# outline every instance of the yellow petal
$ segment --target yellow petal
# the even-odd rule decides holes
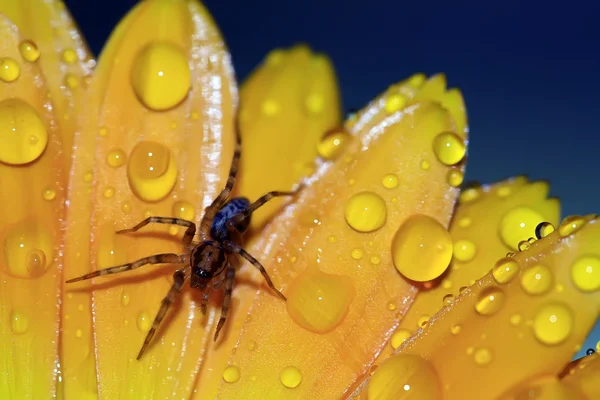
[[[60,137],[68,165],[70,161],[74,136],[80,114],[77,108],[83,104],[83,99],[95,62],[72,18],[62,1],[58,0],[21,0],[17,1],[9,0],[0,0],[0,10],[19,27],[23,40],[20,45],[21,53],[19,59],[25,62],[32,62],[39,65],[45,78],[52,100],[55,114],[60,125]]]
[[[516,177],[496,184],[467,189],[468,196],[463,195],[463,201],[458,205],[451,222],[450,231],[453,241],[453,260],[451,266],[443,276],[420,287],[420,292],[394,334],[389,346],[379,355],[379,360],[383,360],[426,321],[446,305],[451,304],[459,293],[460,288],[469,286],[488,272],[490,267],[497,260],[497,256],[513,250],[504,241],[501,228],[503,222],[507,215],[521,214],[529,216],[524,210],[538,216],[532,220],[518,219],[504,230],[523,241],[535,236],[535,229],[539,223],[546,221],[557,224],[559,220],[559,205],[557,199],[547,199],[544,194],[539,192],[535,195],[535,188],[548,185],[544,182],[528,183],[525,177]],[[521,228],[523,221],[528,224]]]
[[[220,35],[207,11],[195,1],[168,1],[154,0],[140,3],[126,16],[115,30],[100,58],[92,89],[86,104],[90,111],[75,156],[78,162],[72,176],[69,253],[66,278],[74,278],[89,271],[121,264],[159,253],[185,253],[181,243],[182,229],[154,224],[133,235],[116,235],[115,231],[133,226],[148,216],[176,216],[197,222],[227,176],[233,148],[233,116],[237,93],[229,56]],[[68,294],[63,306],[72,323],[63,329],[64,338],[81,343],[65,351],[65,391],[78,398],[95,387],[93,367],[97,366],[98,388],[104,397],[166,398],[190,396],[206,345],[211,345],[214,310],[204,319],[188,288],[172,308],[140,362],[136,358],[148,330],[171,283],[175,265],[155,265],[115,276],[96,278],[90,283],[74,283],[67,286]],[[92,309],[94,314],[93,328],[97,361],[93,361],[90,315]],[[85,215],[89,211],[92,218],[91,228]],[[85,259],[89,247],[90,260]]]
[[[3,373],[0,378],[0,398],[50,398],[56,395],[58,360],[59,301],[62,283],[62,259],[61,255],[67,170],[56,118],[52,113],[53,105],[48,95],[48,88],[38,65],[24,62],[19,54],[19,43],[23,40],[17,28],[5,16],[0,16],[0,49],[2,68],[0,76],[0,174],[2,181],[0,188],[0,279],[2,283],[0,287],[0,355]]]
[[[593,399],[600,398],[600,356],[597,352],[593,354],[582,358],[572,370],[562,380],[563,384],[580,391],[583,395],[587,396],[587,399]]]
[[[600,254],[597,244],[600,237],[600,221],[591,217],[572,217],[565,220],[554,233],[534,242],[529,249],[503,261],[514,263],[514,274],[501,273],[497,268],[462,292],[450,306],[445,308],[430,319],[428,324],[397,349],[395,357],[401,358],[411,354],[420,356],[434,372],[428,383],[437,387],[444,397],[466,399],[497,398],[527,377],[542,376],[557,376],[593,327],[600,311],[600,290],[591,291],[582,285],[580,263],[589,258],[600,261]],[[379,389],[367,380],[353,399]],[[583,268],[583,274],[591,281],[597,278],[600,270]],[[411,380],[395,381],[396,385],[411,385]],[[383,362],[380,367],[383,375],[386,371]],[[411,395],[418,396],[416,389]]]
[[[286,304],[267,290],[256,293],[255,287],[238,284],[233,295],[239,302],[235,325],[228,325],[237,339],[237,345],[229,363],[239,371],[239,379],[231,384],[227,378],[221,381],[218,398],[339,398],[353,383],[357,376],[367,370],[415,294],[415,289],[401,277],[392,263],[390,244],[397,230],[414,214],[430,215],[441,226],[447,226],[457,191],[445,183],[448,167],[436,161],[432,146],[433,139],[438,133],[455,129],[449,114],[436,103],[419,103],[410,108],[390,114],[385,109],[386,93],[361,112],[351,129],[355,136],[337,161],[320,168],[314,181],[300,193],[298,200],[268,226],[250,252],[263,262],[278,287],[283,287],[288,299]],[[255,272],[246,265],[242,271],[242,283],[248,278],[262,285]],[[402,184],[389,188],[381,182],[387,174],[395,174]],[[369,206],[361,212],[361,203]],[[430,200],[423,204],[424,195]]]
[[[243,151],[237,192],[251,199],[255,199],[271,190],[290,190],[300,177],[312,174],[315,168],[314,162],[317,154],[317,143],[326,131],[340,125],[341,119],[339,92],[333,68],[329,59],[323,55],[313,53],[307,46],[299,45],[288,50],[278,49],[271,52],[261,66],[256,69],[244,84],[240,92],[241,107],[241,126],[243,137]],[[263,207],[252,216],[252,226],[256,228],[265,224],[283,204],[283,200],[275,199]]]

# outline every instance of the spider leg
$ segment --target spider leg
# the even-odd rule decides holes
[[[185,269],[180,269],[173,274],[174,282],[167,294],[161,302],[161,306],[158,312],[139,352],[137,356],[137,360],[140,360],[142,356],[153,337],[158,327],[163,320],[169,308],[175,300],[181,289],[187,277],[183,271]]]
[[[227,317],[231,301],[232,290],[234,282],[235,274],[235,268],[231,265],[229,265],[226,271],[224,281],[225,285],[223,302],[222,304],[221,315],[216,328],[214,337],[214,341],[216,341],[218,337],[220,331],[224,325]]]
[[[153,216],[145,219],[132,228],[120,230],[116,232],[117,234],[130,233],[135,232],[147,225],[151,223],[167,224],[172,225],[176,225],[183,226],[187,228],[184,234],[183,238],[183,242],[186,246],[190,244],[195,234],[196,230],[196,226],[193,222],[186,220],[177,218],[169,217],[161,217]]]
[[[230,196],[235,183],[238,170],[241,153],[241,137],[239,121],[239,116],[236,116],[235,125],[235,138],[236,140],[234,152],[227,181],[224,189],[220,193],[206,209],[200,224],[200,230],[204,237],[208,237],[213,220],[219,210],[228,199]]]
[[[201,306],[200,304],[201,311],[203,315],[206,315],[207,309],[207,304],[210,296],[211,290],[211,286],[207,286],[204,293],[203,293],[202,297]]]
[[[137,260],[131,263],[121,265],[107,268],[95,271],[73,279],[67,280],[66,283],[70,283],[89,279],[100,276],[119,273],[135,269],[150,264],[182,264],[186,262],[187,258],[187,254],[182,254],[180,255],[172,253],[166,253],[145,257]]]
[[[287,301],[286,297],[278,290],[277,290],[264,267],[260,262],[240,246],[230,241],[226,241],[222,243],[226,249],[230,251],[238,254],[245,259],[251,263],[260,271],[268,285],[282,300]]]
[[[305,185],[300,185],[296,190],[292,191],[272,191],[265,194],[258,199],[249,206],[243,211],[237,214],[231,218],[227,223],[234,226],[238,224],[243,220],[247,218],[255,211],[266,203],[270,200],[276,197],[293,196],[297,194]]]

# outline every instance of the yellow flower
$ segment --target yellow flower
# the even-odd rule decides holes
[[[600,225],[596,216],[560,218],[558,200],[548,198],[548,184],[517,177],[494,184],[460,190],[466,161],[467,121],[461,91],[446,88],[445,75],[416,75],[394,85],[342,124],[337,84],[330,60],[303,45],[272,51],[241,88],[239,118],[244,145],[235,193],[254,200],[269,190],[291,190],[300,180],[306,184],[296,197],[274,200],[255,212],[244,247],[262,263],[287,302],[273,294],[256,268],[245,262],[237,271],[229,317],[216,343],[212,340],[223,296],[214,292],[206,317],[199,311],[203,294],[185,287],[140,360],[135,359],[164,296],[173,282],[174,265],[149,266],[125,273],[66,285],[65,280],[155,254],[185,251],[180,239],[185,229],[156,224],[130,236],[115,234],[150,216],[171,216],[198,222],[227,179],[234,148],[238,92],[229,54],[209,13],[196,0],[147,0],[137,5],[117,26],[96,65],[61,1],[0,0],[0,203],[0,361],[0,397],[14,399],[59,397],[69,399],[164,398],[225,399],[361,398],[376,399],[471,399],[572,398],[591,399],[599,397],[600,360],[594,355],[577,364],[567,364],[596,321],[600,310]]]

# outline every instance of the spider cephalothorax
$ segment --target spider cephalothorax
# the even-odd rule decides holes
[[[67,283],[89,279],[100,276],[128,271],[149,264],[188,264],[173,273],[174,281],[162,303],[137,357],[140,359],[165,316],[167,311],[186,281],[190,279],[190,286],[203,292],[201,307],[202,312],[206,313],[208,299],[212,290],[223,286],[224,294],[221,313],[214,335],[215,342],[226,320],[229,309],[237,264],[232,258],[239,256],[253,264],[260,271],[270,288],[282,299],[286,300],[285,296],[277,290],[261,263],[241,247],[241,237],[248,227],[253,212],[274,197],[294,195],[299,189],[290,192],[278,191],[269,192],[251,204],[247,198],[239,197],[229,200],[236,179],[241,151],[241,139],[238,125],[236,125],[236,144],[228,178],[225,187],[207,208],[199,225],[201,241],[193,241],[197,228],[195,222],[169,217],[148,217],[132,228],[119,231],[116,233],[129,233],[134,232],[151,223],[169,224],[187,227],[182,240],[188,251],[182,254],[168,253],[154,255],[126,264],[95,271],[67,281]]]

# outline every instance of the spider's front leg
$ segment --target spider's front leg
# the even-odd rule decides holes
[[[216,328],[214,337],[214,341],[216,341],[218,337],[220,331],[224,325],[227,318],[228,313],[231,301],[232,291],[234,283],[235,273],[235,269],[233,265],[229,264],[225,272],[224,285],[225,283],[224,296],[221,311],[221,315]]]
[[[128,233],[132,233],[137,231],[143,227],[151,223],[155,223],[173,225],[177,225],[187,227],[183,237],[183,242],[186,246],[191,243],[196,231],[196,226],[193,222],[186,220],[177,218],[169,217],[163,217],[153,216],[145,219],[132,228],[120,230],[115,233],[119,234]]]

